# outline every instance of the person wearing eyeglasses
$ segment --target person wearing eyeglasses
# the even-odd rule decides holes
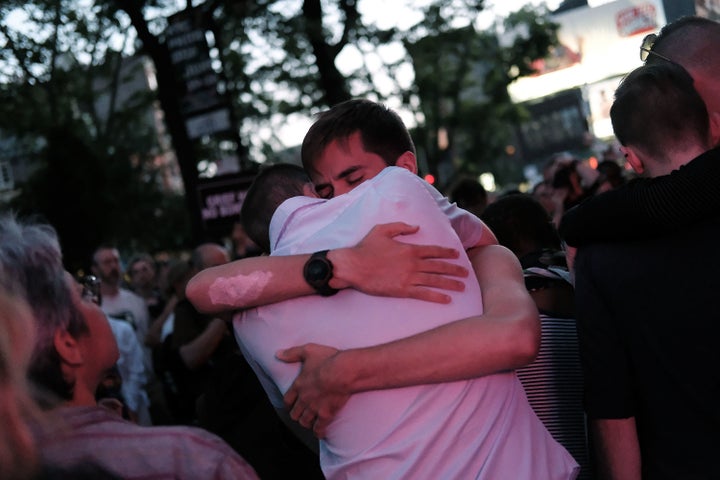
[[[720,376],[717,340],[720,336],[720,313],[716,307],[717,290],[712,266],[720,265],[717,239],[720,234],[720,215],[717,210],[702,221],[640,240],[632,239],[590,243],[578,249],[575,264],[575,287],[579,337],[585,382],[585,407],[593,429],[601,478],[636,479],[701,479],[720,478],[720,464],[716,458],[720,448]],[[700,160],[720,164],[720,148],[713,148],[720,138],[720,124],[711,119],[689,73],[677,63],[664,61],[643,66],[630,73],[619,85],[611,111],[612,124],[624,155],[637,173],[654,180]],[[595,219],[609,229],[614,222]],[[686,206],[678,198],[678,212]]]
[[[253,468],[239,455],[218,437],[198,428],[184,427],[143,427],[122,419],[117,413],[96,404],[95,392],[104,375],[118,360],[118,347],[106,317],[87,290],[64,270],[59,242],[55,231],[50,225],[20,221],[10,214],[0,217],[0,269],[3,278],[17,279],[16,293],[27,300],[36,335],[28,368],[28,376],[47,411],[48,421],[41,419],[35,424],[36,444],[41,463],[62,468],[82,463],[95,465],[124,480],[156,478],[249,480],[258,478]],[[3,470],[0,474],[2,478],[19,478]],[[56,475],[48,478],[89,478],[75,475],[61,477]],[[109,478],[96,475],[90,478]]]
[[[641,239],[650,238],[669,231],[677,231],[688,227],[712,215],[720,209],[720,163],[709,157],[702,156],[669,174],[655,177],[653,181],[639,180],[630,185],[589,199],[565,214],[559,226],[559,234],[568,245],[576,247],[599,241],[614,241],[632,238]],[[640,48],[640,59],[650,65],[668,63],[674,63],[683,66],[693,79],[695,88],[705,103],[711,123],[720,123],[720,23],[709,19],[695,16],[687,16],[663,27],[658,35],[652,34],[645,37]]]

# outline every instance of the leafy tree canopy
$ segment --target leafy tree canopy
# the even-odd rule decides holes
[[[278,132],[289,124],[351,97],[369,97],[407,112],[425,171],[439,173],[450,164],[445,181],[457,171],[477,172],[499,168],[515,122],[523,115],[510,101],[505,87],[517,77],[532,73],[531,61],[541,58],[556,41],[556,26],[548,20],[546,11],[527,8],[483,31],[476,23],[485,3],[481,0],[431,0],[406,3],[407,18],[370,20],[372,0],[209,0],[202,2],[171,0],[7,0],[0,5],[0,137],[12,139],[13,159],[39,165],[14,207],[42,213],[52,221],[72,223],[59,211],[84,212],[85,238],[89,229],[97,231],[93,240],[112,239],[130,248],[154,248],[159,242],[168,247],[187,244],[193,219],[171,220],[170,214],[182,210],[175,197],[158,191],[156,159],[171,146],[155,131],[156,119],[148,114],[153,101],[162,108],[167,132],[179,164],[186,190],[192,194],[198,175],[196,152],[204,149],[189,140],[177,106],[177,82],[164,35],[168,15],[191,8],[206,23],[216,65],[223,65],[221,88],[231,96],[234,117],[239,119],[237,141],[217,142],[257,161],[273,160],[287,147]],[[121,99],[121,86],[127,79],[127,57],[136,52],[151,60],[157,77],[157,91]],[[82,243],[76,226],[64,228],[66,245]],[[165,222],[183,229],[147,228]],[[192,212],[192,199],[184,207]]]

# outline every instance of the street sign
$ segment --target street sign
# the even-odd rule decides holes
[[[165,32],[167,45],[170,52],[171,61],[177,71],[180,107],[185,118],[207,111],[230,105],[227,99],[218,92],[219,74],[214,70],[206,35],[207,28],[203,23],[198,10],[184,10],[168,18],[168,27]]]
[[[222,108],[188,118],[185,123],[189,138],[194,139],[199,138],[206,135],[210,135],[221,132],[231,131],[232,125],[229,108]]]

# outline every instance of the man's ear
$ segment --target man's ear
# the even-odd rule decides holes
[[[625,146],[622,146],[620,149],[624,155],[626,159],[630,164],[634,171],[640,175],[646,170],[642,161],[638,156],[634,148]]]
[[[720,145],[720,112],[711,112],[709,116],[710,130],[711,143],[713,147]]]
[[[83,360],[82,354],[79,348],[77,340],[64,329],[56,329],[53,339],[55,348],[64,364],[65,363],[72,366],[76,366],[81,364]]]
[[[395,166],[407,169],[416,175],[418,172],[417,161],[415,156],[411,151],[406,151],[395,161]]]

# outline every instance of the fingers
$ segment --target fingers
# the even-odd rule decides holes
[[[291,387],[286,393],[283,398],[284,405],[290,410],[294,407],[296,402],[298,398],[298,394],[296,390]]]
[[[275,355],[277,359],[287,363],[291,363],[300,362],[304,360],[305,356],[305,346],[297,346],[277,351]]]
[[[446,304],[450,303],[452,299],[449,295],[438,292],[433,290],[422,288],[415,288],[408,291],[406,297],[429,302],[442,304]]]
[[[442,259],[454,259],[459,257],[459,253],[456,249],[434,245],[414,245],[406,244],[412,250],[414,255],[419,258],[427,259],[431,258]]]
[[[465,290],[465,284],[461,281],[435,274],[418,274],[415,279],[415,287],[410,287],[407,292],[407,297],[430,302],[437,303],[446,304],[451,302],[452,298],[451,296],[435,289],[460,292]]]
[[[386,236],[391,238],[399,235],[403,235],[412,234],[417,232],[420,226],[414,226],[407,224],[403,222],[395,222],[393,223],[383,224],[375,226],[371,231],[369,235],[374,232],[380,235]]]
[[[289,414],[292,419],[298,422],[306,409],[303,404],[302,406],[299,401],[294,401],[291,403],[285,401],[286,406],[290,409]]]
[[[469,273],[468,269],[458,264],[440,260],[430,260],[424,259],[419,264],[418,271],[430,274],[443,275],[447,275],[457,277],[467,277]]]
[[[413,286],[418,287],[430,287],[450,291],[461,292],[465,290],[465,283],[459,280],[435,274],[417,274],[414,278]]]
[[[309,429],[313,429],[315,422],[316,417],[315,413],[308,409],[305,409],[299,417],[297,421],[304,427]]]
[[[313,427],[313,432],[318,439],[323,439],[326,435],[326,431],[331,419],[325,419],[318,417],[315,421]]]

